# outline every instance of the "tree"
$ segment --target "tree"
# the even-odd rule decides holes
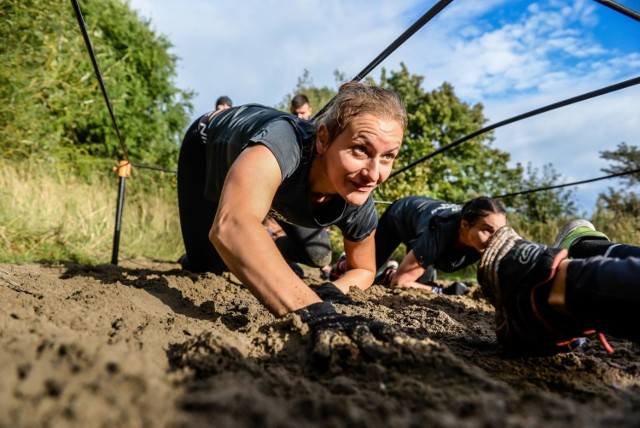
[[[547,224],[558,220],[562,222],[571,217],[575,216],[577,209],[575,202],[575,190],[570,190],[563,188],[559,188],[524,194],[506,198],[505,203],[523,218],[525,222]],[[522,190],[529,190],[549,187],[558,184],[562,176],[554,168],[552,164],[544,165],[541,173],[529,163],[526,170],[526,175],[521,182]]]
[[[606,193],[599,193],[593,218],[594,223],[611,237],[620,242],[637,243],[639,238],[640,222],[640,197],[638,189],[640,182],[640,173],[636,173],[625,175],[616,178],[622,181],[623,187],[617,190],[611,187],[608,188]],[[602,158],[613,163],[608,167],[601,170],[606,173],[615,174],[640,169],[640,150],[635,146],[621,142],[615,151],[605,151],[599,152]]]
[[[616,174],[631,171],[640,171],[640,151],[636,146],[628,145],[624,142],[619,144],[617,149],[613,151],[604,151],[600,152],[601,158],[612,162],[614,164],[607,168],[602,168],[602,171],[611,174]],[[623,176],[619,178],[629,186],[633,186],[640,183],[640,172],[635,172],[635,173]]]
[[[599,194],[597,204],[598,210],[604,210],[609,211],[615,215],[627,214],[637,218],[640,213],[640,204],[638,195],[635,191],[640,183],[640,172],[630,174],[621,176],[617,178],[623,182],[625,190],[614,190],[611,186],[606,194],[603,193]],[[636,171],[640,170],[640,150],[635,146],[621,142],[615,151],[604,151],[600,152],[600,157],[613,163],[608,168],[602,168],[602,171],[609,174],[616,174],[631,171]]]
[[[108,113],[71,5],[54,0],[5,0],[2,6],[3,24],[0,28],[4,48],[0,52],[0,133],[0,148],[3,158],[20,159],[34,156],[39,159],[54,158],[76,168],[104,159],[116,160],[124,156]],[[176,72],[176,57],[168,53],[171,45],[165,37],[156,35],[147,22],[142,20],[121,0],[86,0],[81,5],[88,30],[127,151],[132,161],[167,167],[175,167],[177,156],[177,143],[187,124],[192,94],[175,87],[173,82]]]
[[[305,94],[308,98],[314,115],[319,112],[321,108],[327,104],[336,94],[338,90],[325,86],[320,88],[313,85],[313,80],[310,75],[309,71],[305,69],[302,76],[298,78],[297,83],[292,93],[286,95],[276,108],[283,111],[289,112],[290,104],[293,97],[297,94]],[[338,86],[345,81],[343,74],[336,70],[334,74],[335,79]]]
[[[461,202],[479,195],[490,195],[510,190],[520,181],[522,169],[518,164],[514,169],[507,165],[511,155],[489,146],[494,138],[490,132],[469,140],[394,177],[382,186],[380,193],[385,199],[392,200],[412,194],[431,196],[449,201]],[[403,63],[400,71],[388,73],[383,68],[379,85],[395,90],[404,101],[408,114],[408,127],[401,152],[396,162],[396,170],[481,128],[486,122],[481,103],[471,106],[461,101],[455,94],[453,87],[446,82],[430,92],[425,92],[422,88],[423,76],[411,75]]]

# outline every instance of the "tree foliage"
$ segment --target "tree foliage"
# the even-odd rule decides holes
[[[607,192],[599,194],[597,205],[598,210],[603,211],[608,211],[615,215],[622,214],[627,214],[636,217],[640,215],[640,199],[637,193],[637,189],[640,182],[640,173],[633,173],[616,178],[624,183],[626,190],[615,190],[610,187]],[[606,168],[602,168],[602,171],[611,174],[616,174],[640,169],[640,150],[635,146],[621,142],[615,151],[604,151],[600,152],[601,158],[609,161],[613,164]]]
[[[491,195],[509,190],[520,180],[522,170],[519,165],[514,168],[508,166],[510,154],[491,147],[492,133],[485,133],[433,157],[390,179],[380,190],[384,199],[394,199],[409,195],[426,195],[454,202],[461,202],[479,195]],[[403,100],[407,109],[409,121],[402,149],[394,167],[398,169],[482,128],[487,121],[481,104],[471,105],[461,101],[455,94],[453,86],[446,82],[428,93],[422,87],[424,77],[411,74],[403,63],[400,70],[387,73],[383,68],[379,85],[395,90]]]
[[[331,88],[327,86],[317,87],[313,84],[313,80],[308,70],[305,69],[302,76],[299,77],[296,85],[292,93],[286,94],[281,102],[275,107],[278,109],[284,111],[289,112],[291,101],[294,96],[298,94],[302,94],[306,95],[313,110],[314,115],[319,112],[321,108],[327,104],[337,93],[337,89]],[[336,70],[334,73],[335,80],[338,86],[345,81],[343,74]]]
[[[3,24],[0,29],[3,45],[0,55],[0,137],[1,157],[17,160],[28,157],[56,160],[77,168],[100,159],[118,160],[124,156],[113,127],[71,4],[54,0],[4,0],[1,6]],[[87,0],[80,3],[88,31],[129,157],[132,161],[173,168],[177,158],[177,143],[187,123],[192,94],[178,89],[174,84],[177,58],[169,53],[171,45],[165,37],[155,34],[148,22],[144,21],[121,0]]]
[[[462,202],[480,195],[493,196],[557,184],[562,177],[549,165],[544,166],[541,173],[529,164],[526,173],[520,163],[513,167],[509,166],[510,154],[492,147],[494,135],[490,132],[479,135],[422,162],[391,178],[376,191],[376,199],[390,202],[402,197],[412,195],[425,195],[452,202]],[[394,165],[397,170],[483,128],[487,122],[482,104],[470,105],[460,100],[455,93],[453,86],[446,82],[429,92],[423,89],[424,76],[411,74],[405,65],[401,64],[401,70],[388,72],[383,67],[379,81],[367,76],[366,83],[377,85],[394,90],[404,102],[408,115],[408,126],[400,153]],[[505,200],[505,204],[511,213],[516,216],[519,223],[547,222],[551,219],[565,219],[575,214],[575,192],[563,189],[557,189]],[[314,107],[322,106],[329,101],[336,91],[326,87],[315,88],[306,69],[293,93],[304,92],[315,102]],[[292,95],[287,95],[280,108],[287,109]],[[345,81],[344,76],[336,71],[336,80],[338,84]]]
[[[611,236],[615,237],[619,242],[638,243],[640,238],[640,192],[638,188],[640,184],[640,173],[636,173],[617,177],[625,186],[619,190],[609,187],[606,193],[599,193],[593,218],[594,223]],[[602,158],[611,162],[610,166],[601,170],[606,173],[613,174],[640,169],[640,151],[637,146],[627,144],[622,141],[614,151],[605,151],[599,152]]]
[[[564,220],[575,215],[577,211],[575,200],[575,189],[558,188],[519,195],[505,198],[505,203],[528,223],[538,222],[544,225],[560,219]],[[552,164],[544,165],[541,173],[529,163],[526,170],[526,174],[522,179],[520,185],[522,190],[539,189],[556,185],[561,181],[561,174],[556,171]]]
[[[637,146],[627,145],[624,141],[618,145],[617,150],[611,151],[603,151],[599,153],[602,159],[610,161],[613,164],[607,168],[602,168],[602,171],[611,174],[616,174],[631,171],[636,171],[640,170],[640,151]],[[640,171],[632,174],[622,176],[618,178],[629,186],[639,185],[640,181]]]

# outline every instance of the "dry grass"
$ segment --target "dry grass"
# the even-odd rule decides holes
[[[111,261],[117,200],[118,178],[112,171],[97,171],[89,181],[72,176],[63,171],[32,162],[16,164],[0,160],[0,262],[11,263],[73,261],[87,263],[107,263]],[[175,189],[168,183],[173,177],[155,177],[162,186],[144,185],[135,175],[127,181],[119,250],[119,259],[142,256],[162,260],[176,261],[183,251]],[[591,219],[598,229],[607,234],[613,241],[640,245],[640,222],[634,217],[599,212]],[[563,219],[543,224],[526,222],[512,214],[508,222],[525,238],[552,244],[557,233],[567,220]],[[336,230],[332,230],[332,240],[336,259],[342,248],[341,238]],[[460,272],[461,277],[472,276],[474,272]],[[137,171],[139,175],[157,173],[148,171]]]
[[[59,262],[64,261],[78,261],[88,263],[110,262],[113,242],[118,185],[118,178],[110,170],[95,176],[90,182],[66,175],[61,171],[46,172],[34,163],[16,164],[0,163],[0,253],[0,262],[19,263],[37,261]],[[141,190],[135,183],[135,178],[129,178],[127,184],[120,239],[119,259],[140,256],[174,261],[182,253],[182,247],[176,198],[174,192]]]

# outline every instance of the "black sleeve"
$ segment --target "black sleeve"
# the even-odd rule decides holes
[[[297,135],[291,123],[283,119],[275,120],[269,123],[252,137],[250,141],[253,144],[259,143],[265,145],[274,155],[280,167],[282,174],[282,181],[291,176],[299,166],[301,157],[301,150]]]
[[[357,207],[349,214],[339,221],[336,225],[339,227],[343,234],[344,238],[350,241],[359,242],[368,237],[376,228],[378,224],[378,217],[375,208],[372,195],[366,201],[362,206]]]

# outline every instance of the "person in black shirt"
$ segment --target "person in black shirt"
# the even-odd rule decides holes
[[[290,105],[290,112],[294,115],[302,119],[306,120],[310,120],[312,116],[313,110],[310,104],[308,97],[304,94],[296,94],[292,99]]]
[[[178,192],[181,226],[186,253],[182,260],[183,268],[191,271],[220,273],[228,269],[277,317],[299,310],[303,319],[334,319],[337,315],[321,303],[321,298],[292,271],[262,223],[267,215],[279,222],[319,231],[333,224],[341,230],[350,270],[328,287],[342,295],[353,285],[365,289],[371,285],[375,274],[374,233],[378,221],[371,192],[388,178],[399,150],[407,123],[406,112],[397,95],[391,91],[354,82],[343,84],[327,112],[315,122],[302,120],[290,114],[256,104],[245,105],[207,114],[196,120],[187,132],[181,147],[178,168]],[[302,255],[323,259],[328,247],[299,251]]]
[[[498,229],[506,224],[506,210],[498,200],[487,197],[479,197],[471,200],[462,206],[420,196],[413,196],[398,199],[386,210],[380,218],[375,238],[376,248],[376,264],[378,269],[383,268],[387,260],[401,243],[406,245],[407,253],[395,271],[383,269],[377,282],[396,287],[424,288],[434,291],[441,291],[428,284],[431,278],[428,269],[437,269],[447,273],[457,271],[478,261],[489,239]]]

